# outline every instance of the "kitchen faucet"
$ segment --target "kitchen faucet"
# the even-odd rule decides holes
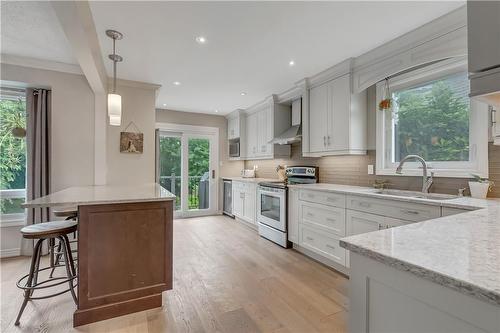
[[[432,186],[434,173],[432,171],[430,177],[427,176],[427,171],[428,167],[426,162],[421,156],[415,155],[408,155],[402,159],[397,167],[396,172],[396,173],[401,175],[402,174],[402,170],[404,163],[408,160],[413,159],[417,160],[422,163],[423,170],[422,191],[424,193],[429,193],[429,188]]]

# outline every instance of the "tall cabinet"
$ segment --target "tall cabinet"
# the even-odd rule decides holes
[[[340,65],[329,73],[324,74],[320,77],[311,79],[311,83],[308,90],[308,107],[305,116],[306,122],[303,129],[306,138],[303,142],[303,155],[316,156],[358,154],[366,154],[367,144],[367,100],[366,91],[356,94],[352,93],[352,77],[349,62]]]

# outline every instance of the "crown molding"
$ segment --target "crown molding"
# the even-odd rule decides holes
[[[117,79],[116,82],[117,86],[121,86],[128,87],[143,89],[149,90],[153,90],[158,91],[161,87],[161,85],[157,84],[149,83],[145,82],[128,80],[122,79]],[[108,87],[112,87],[112,83],[113,79],[112,77],[108,77]]]
[[[0,54],[0,63],[25,67],[47,70],[55,71],[73,74],[84,75],[79,65],[73,64],[64,63],[55,61],[33,58],[13,55],[9,54]]]

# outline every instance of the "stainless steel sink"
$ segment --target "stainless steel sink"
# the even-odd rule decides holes
[[[392,196],[406,197],[419,198],[431,200],[449,200],[454,199],[459,197],[455,195],[444,194],[432,193],[424,193],[416,191],[397,190],[385,189],[375,190],[375,193],[380,194]]]

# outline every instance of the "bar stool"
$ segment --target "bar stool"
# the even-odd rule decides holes
[[[51,239],[49,243],[50,263],[52,270],[49,276],[52,278],[56,267],[60,264],[61,256],[62,252],[61,251],[61,243],[59,243],[56,250],[55,240]],[[78,211],[77,207],[71,206],[67,207],[57,207],[52,209],[52,213],[57,217],[65,217],[66,220],[77,220]],[[77,242],[76,237],[76,230],[73,234],[73,240],[70,241],[70,244]],[[77,252],[72,250],[71,252]]]
[[[37,240],[33,253],[29,273],[18,280],[17,287],[24,290],[24,299],[14,325],[19,325],[21,316],[26,306],[28,301],[33,300],[44,299],[57,296],[70,291],[74,301],[77,305],[77,297],[74,288],[77,286],[73,282],[77,277],[76,271],[73,260],[67,235],[77,230],[77,221],[54,221],[25,226],[21,231],[23,238]],[[66,276],[53,278],[39,282],[38,277],[39,272],[53,268],[51,267],[40,268],[40,262],[42,250],[42,244],[44,240],[49,240],[57,238],[60,242],[66,270]],[[63,291],[39,297],[32,297],[35,290],[40,290],[53,287],[64,284],[68,282],[69,288]]]

